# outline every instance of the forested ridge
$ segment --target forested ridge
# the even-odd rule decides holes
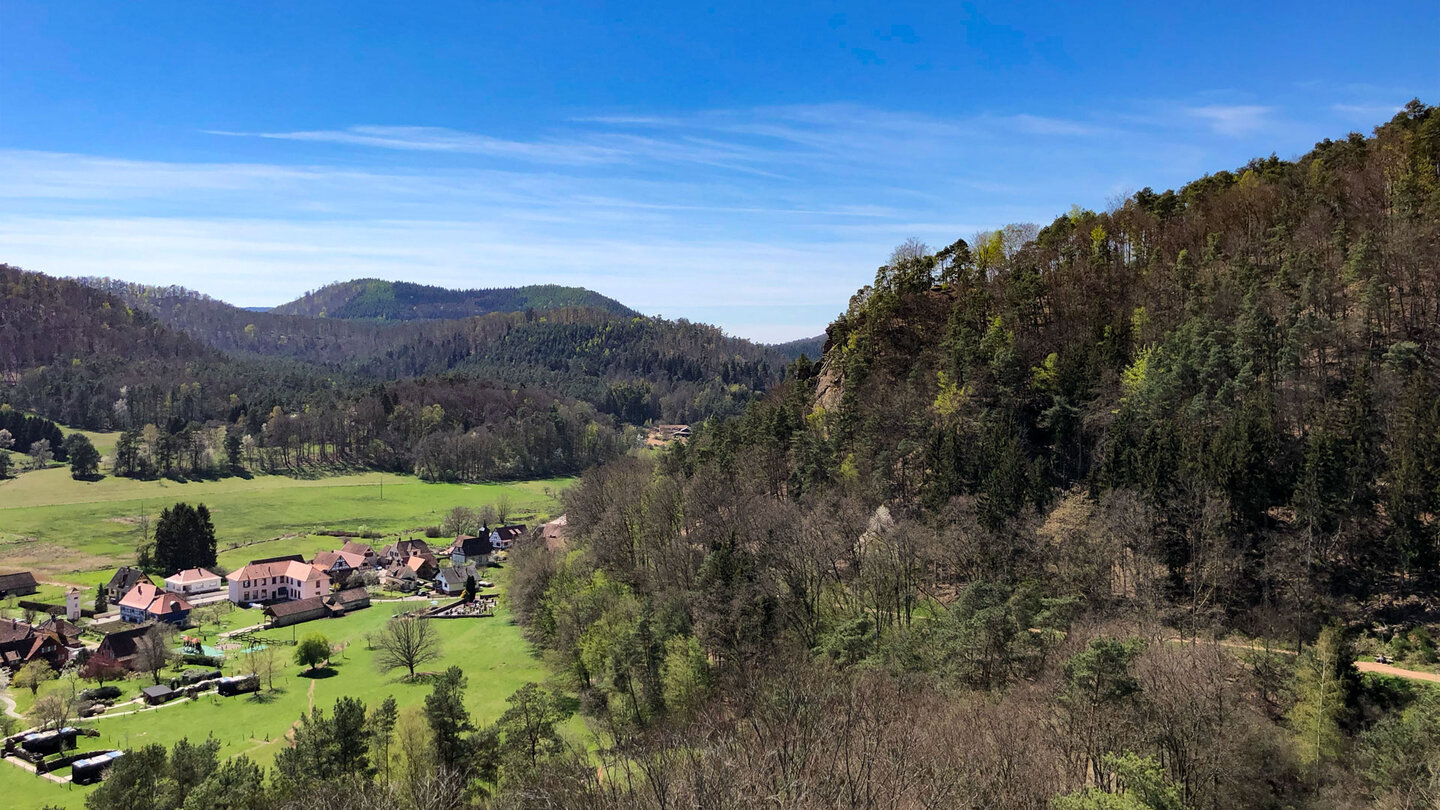
[[[564,305],[553,309],[495,312],[472,317],[391,323],[247,311],[183,288],[158,288],[107,279],[86,279],[86,284],[105,290],[214,349],[249,359],[278,358],[318,365],[326,371],[360,380],[391,380],[457,371],[510,385],[538,386],[552,392],[581,399],[625,421],[639,423],[654,419],[673,422],[696,421],[715,414],[738,413],[752,396],[777,380],[787,354],[728,335],[709,325],[617,314],[603,309]]]
[[[293,471],[357,466],[412,471],[431,479],[456,480],[574,473],[622,452],[634,439],[624,426],[656,421],[684,422],[737,412],[779,379],[786,355],[705,325],[561,305],[590,298],[547,286],[488,292],[492,303],[527,301],[560,306],[461,318],[387,323],[248,311],[180,287],[157,288],[105,278],[64,281],[6,266],[0,269],[5,295],[0,310],[0,371],[5,381],[3,402],[78,427],[126,432],[109,471],[126,476],[224,475],[254,470]]]
[[[360,279],[333,283],[274,308],[275,313],[347,319],[398,320],[451,319],[500,312],[540,311],[573,307],[597,309],[619,316],[632,316],[638,313],[615,300],[583,288],[554,285],[531,285],[519,287],[457,290],[428,285],[372,279]]]
[[[1433,807],[1440,803],[1440,696],[1427,684],[1359,674],[1353,660],[1380,652],[1418,669],[1436,662],[1437,516],[1440,512],[1440,343],[1440,113],[1416,101],[1370,136],[1322,142],[1299,160],[1261,159],[1160,194],[1145,188],[1106,213],[1075,209],[1044,227],[1016,226],[937,249],[903,244],[830,328],[822,362],[803,361],[740,418],[712,421],[656,462],[625,458],[589,473],[566,496],[570,547],[562,553],[531,546],[513,559],[511,605],[609,736],[601,779],[585,752],[558,754],[500,791],[502,807],[747,807],[1258,808]]]

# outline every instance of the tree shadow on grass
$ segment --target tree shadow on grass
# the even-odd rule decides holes
[[[324,666],[313,669],[302,671],[298,677],[316,680],[327,679],[337,676],[339,673],[337,666],[333,665]]]
[[[251,693],[246,698],[247,703],[268,704],[274,702],[284,695],[286,691],[281,687],[276,689],[264,690]]]

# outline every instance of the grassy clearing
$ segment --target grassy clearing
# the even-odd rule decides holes
[[[531,521],[554,510],[554,496],[570,482],[567,478],[497,484],[436,484],[401,475],[372,473],[313,479],[263,476],[183,483],[106,478],[96,482],[73,481],[66,467],[26,473],[0,484],[0,570],[29,569],[42,581],[80,585],[90,589],[107,580],[117,566],[131,562],[139,535],[139,515],[148,514],[152,527],[160,510],[178,501],[207,504],[216,526],[222,565],[233,568],[255,558],[338,547],[344,540],[312,534],[321,528],[392,533],[417,531],[440,522],[454,505],[477,507],[507,497],[516,512]]]
[[[101,718],[83,723],[102,732],[100,738],[84,738],[85,750],[135,747],[152,743],[169,745],[180,738],[212,736],[221,742],[221,757],[245,754],[268,767],[290,727],[311,704],[328,710],[340,696],[354,696],[373,706],[392,694],[401,707],[420,705],[430,690],[428,681],[406,682],[399,672],[382,675],[373,667],[374,653],[366,648],[365,635],[376,631],[395,612],[416,607],[416,603],[379,603],[340,619],[322,620],[264,633],[273,636],[302,638],[311,633],[324,634],[332,645],[347,645],[332,661],[333,666],[311,678],[290,660],[294,647],[279,647],[285,664],[273,691],[254,696],[223,698],[211,693],[194,700],[123,716]],[[444,658],[425,667],[435,673],[455,664],[467,673],[466,704],[477,724],[491,724],[506,709],[506,698],[527,681],[543,682],[550,676],[502,605],[493,618],[434,621],[444,640]],[[68,787],[37,779],[12,765],[0,763],[0,788],[8,797],[11,785],[24,800],[12,806],[37,808],[47,803],[79,807],[88,788]],[[235,609],[226,615],[226,624],[247,625],[253,611]],[[122,684],[128,697],[150,682],[140,677]],[[579,719],[566,725],[578,739]],[[504,570],[494,569],[497,584],[504,585]],[[230,660],[224,670],[235,672],[239,659]],[[62,683],[48,683],[41,692],[64,687]],[[29,706],[29,693],[13,695]]]

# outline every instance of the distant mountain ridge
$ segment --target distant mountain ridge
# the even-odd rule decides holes
[[[544,311],[565,308],[589,308],[624,317],[639,314],[615,300],[584,288],[548,284],[506,288],[467,289],[461,290],[404,282],[394,282],[377,279],[358,279],[328,285],[292,301],[273,308],[275,314],[358,320],[399,321],[455,319],[499,312]]]

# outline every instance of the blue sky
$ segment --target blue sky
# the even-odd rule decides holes
[[[1297,156],[1321,138],[1368,130],[1412,97],[1440,101],[1440,3],[783,3],[317,2],[0,2],[0,260],[55,275],[98,275],[190,287],[244,306],[273,305],[331,281],[368,276],[469,288],[548,282],[588,286],[649,313],[717,323],[733,334],[774,341],[818,334],[896,244],[914,235],[936,246],[1011,222],[1048,222],[1074,204],[1097,209],[1140,187],[1166,188],[1261,155]]]

